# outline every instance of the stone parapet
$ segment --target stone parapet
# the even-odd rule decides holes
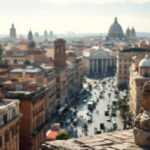
[[[119,131],[111,132],[100,134],[93,136],[81,137],[81,138],[65,140],[59,140],[47,142],[46,143],[42,145],[42,150],[139,150],[143,149],[135,144],[133,134],[133,130],[122,130],[124,131]]]

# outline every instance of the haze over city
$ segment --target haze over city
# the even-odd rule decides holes
[[[14,1],[8,0],[0,0],[0,8],[1,12],[0,16],[1,20],[0,27],[0,34],[8,34],[8,30],[12,22],[14,23],[18,34],[26,34],[30,29],[34,32],[39,31],[37,32],[42,33],[45,29],[49,31],[52,30],[57,33],[66,33],[70,31],[78,33],[107,33],[110,25],[113,21],[115,16],[117,16],[119,21],[125,31],[128,26],[134,26],[138,32],[150,32],[150,19],[149,21],[150,15],[150,0],[106,0],[108,1],[102,0],[62,0],[64,1],[58,0],[12,0]]]

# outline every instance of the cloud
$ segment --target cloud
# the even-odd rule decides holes
[[[125,2],[130,0],[40,0],[41,2],[45,2],[44,1],[56,4],[61,4],[62,5],[76,3],[85,3],[100,4],[114,3],[119,2],[120,3]]]
[[[88,3],[101,5],[102,4],[108,4],[117,3],[121,3],[134,2],[139,4],[150,3],[150,0],[37,0],[43,2],[47,2],[60,5],[74,4],[77,3]]]
[[[136,2],[140,4],[149,3],[150,3],[150,0],[133,0]]]

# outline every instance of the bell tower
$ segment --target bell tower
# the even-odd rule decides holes
[[[64,39],[58,39],[54,41],[54,63],[55,67],[59,67],[63,69],[66,68],[66,52],[65,54],[66,47],[66,43]]]

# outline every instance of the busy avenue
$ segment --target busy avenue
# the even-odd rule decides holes
[[[108,77],[106,78],[100,79],[96,79],[84,78],[83,83],[83,87],[76,98],[72,104],[67,107],[67,108],[60,112],[58,121],[59,120],[60,122],[62,127],[63,128],[69,132],[70,136],[71,137],[75,137],[90,136],[92,135],[115,130],[122,130],[123,128],[123,121],[121,117],[120,118],[120,113],[118,109],[117,108],[117,104],[118,98],[122,97],[126,95],[127,97],[127,92],[125,91],[119,91],[115,86],[115,78],[113,77]]]

